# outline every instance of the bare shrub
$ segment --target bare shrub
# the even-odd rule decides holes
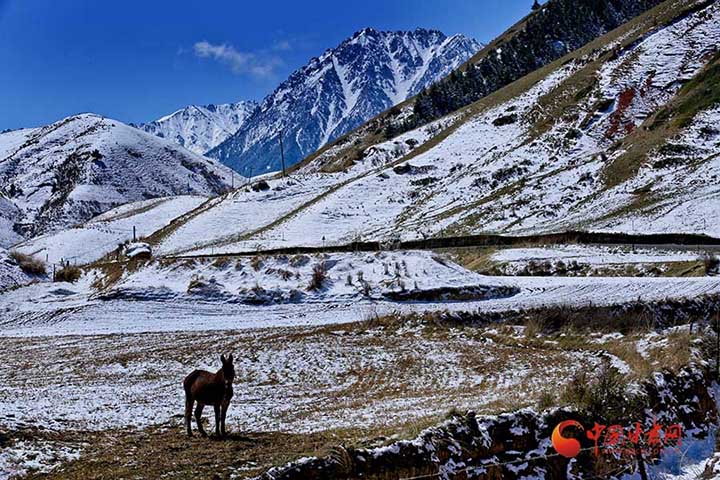
[[[306,255],[295,255],[289,259],[289,264],[294,267],[301,267],[305,265],[310,262],[310,257]]]
[[[561,260],[555,264],[555,274],[558,275],[562,275],[560,276],[567,274],[568,270],[568,268],[566,264]]]
[[[188,285],[187,291],[189,293],[194,290],[197,289],[204,287],[206,284],[204,277],[203,277],[199,275],[193,275]]]
[[[262,257],[258,256],[254,256],[251,260],[251,266],[255,271],[259,271],[262,267],[263,265],[263,261]]]
[[[292,271],[287,270],[283,269],[279,269],[278,272],[279,275],[282,280],[287,281],[291,279],[294,276]]]
[[[465,416],[466,414],[467,413],[460,410],[456,407],[452,407],[446,414],[445,418],[449,420],[456,418],[461,418]]]
[[[29,255],[27,255],[17,251],[11,251],[9,255],[19,266],[23,272],[33,275],[46,275],[46,267],[44,262]]]
[[[66,282],[73,283],[80,279],[82,272],[78,267],[67,264],[65,264],[60,270],[56,271],[54,282]]]
[[[540,262],[535,260],[531,260],[526,266],[521,274],[529,276],[551,276],[553,273],[553,268],[552,264],[548,261]]]
[[[308,287],[309,290],[318,290],[322,289],[327,278],[327,268],[324,262],[320,262],[313,267],[313,272],[312,276],[311,281]]]
[[[220,269],[224,269],[226,267],[231,263],[231,259],[228,257],[221,257],[217,259],[213,262],[213,267]]]
[[[546,330],[547,324],[542,317],[536,316],[538,317],[531,317],[526,321],[525,326],[524,334],[526,338],[531,339],[536,338]]]

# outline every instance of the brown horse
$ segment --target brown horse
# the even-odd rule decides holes
[[[235,374],[232,353],[227,358],[221,354],[222,367],[217,373],[213,374],[207,371],[195,370],[184,379],[183,384],[186,398],[185,407],[185,423],[188,436],[192,437],[191,418],[193,405],[197,400],[197,406],[194,411],[198,429],[202,436],[207,436],[201,421],[202,412],[205,405],[213,405],[215,414],[215,432],[217,436],[226,436],[225,421],[228,407],[233,394],[232,384]]]

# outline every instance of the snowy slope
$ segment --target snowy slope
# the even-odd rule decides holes
[[[22,271],[22,270],[15,260],[10,257],[8,251],[0,247],[0,293],[4,290],[21,286],[28,284],[35,280],[39,280],[39,279]]]
[[[0,336],[93,335],[120,333],[227,330],[349,323],[383,315],[438,311],[455,312],[501,312],[555,306],[619,305],[640,300],[649,302],[720,294],[720,279],[713,277],[687,278],[581,277],[481,277],[484,285],[513,285],[521,290],[517,295],[477,301],[400,302],[327,297],[312,301],[266,305],[250,305],[236,301],[225,301],[220,297],[176,294],[179,288],[188,289],[189,283],[182,282],[184,276],[198,266],[207,280],[211,279],[209,272],[215,270],[215,278],[222,286],[226,273],[231,279],[230,286],[238,288],[236,281],[241,275],[229,271],[234,262],[226,268],[194,264],[190,261],[185,265],[178,263],[163,272],[151,266],[127,277],[126,289],[135,283],[139,290],[122,292],[126,298],[99,300],[91,286],[94,279],[94,273],[85,276],[76,284],[38,284],[1,294],[0,299],[4,311],[0,319]],[[467,271],[448,262],[461,280],[464,274],[472,282],[478,278]],[[244,288],[254,288],[254,278],[242,280]],[[427,271],[432,274],[443,270],[438,267]],[[249,269],[248,261],[242,262]],[[402,259],[401,252],[395,258]]]
[[[0,187],[2,194],[0,208],[2,232],[0,239],[11,244],[19,235],[26,238],[75,225],[120,205],[140,200],[180,194],[216,195],[228,190],[233,172],[217,162],[197,155],[169,142],[116,121],[91,114],[84,114],[67,118],[48,126],[0,135]]]
[[[149,133],[171,141],[197,154],[204,154],[224,141],[236,132],[243,125],[245,121],[258,107],[257,103],[252,101],[242,101],[238,103],[200,106],[194,105],[186,107],[155,121],[136,126]]]
[[[304,166],[289,180],[272,180],[270,192],[236,192],[232,199],[224,198],[188,223],[180,244],[175,238],[166,251],[235,251],[286,245],[342,243],[356,239],[419,238],[433,235],[512,232],[523,233],[588,229],[616,230],[632,232],[703,232],[720,236],[720,190],[717,179],[720,174],[720,107],[702,102],[709,96],[693,93],[716,85],[720,23],[720,4],[681,0],[668,2],[555,63],[512,84],[463,111],[365,150],[351,168],[336,174],[323,174],[322,162],[332,162],[331,150]],[[209,234],[202,227],[211,216],[233,226]],[[311,180],[318,186],[315,194],[302,195]],[[682,123],[679,117],[690,109],[691,115]],[[251,211],[235,208],[231,205],[246,205]],[[263,196],[262,206],[252,204]]]
[[[20,218],[22,213],[18,207],[9,199],[0,192],[0,248],[12,246],[23,239],[21,235],[13,230],[13,226]]]
[[[90,263],[116,250],[119,244],[132,239],[133,227],[138,238],[147,236],[169,224],[170,222],[207,201],[205,196],[181,195],[140,201],[127,204],[100,215],[77,227],[57,231],[39,236],[16,245],[14,250],[46,260],[50,264],[57,264],[64,261],[80,264]]]
[[[340,136],[394,105],[403,101],[452,71],[480,49],[480,44],[460,35],[449,37],[440,32],[420,29],[409,32],[381,32],[371,29],[364,29],[295,72],[261,103],[259,108],[236,134],[208,154],[248,176],[281,169],[278,133],[284,131],[286,165],[292,165],[331,140]]]

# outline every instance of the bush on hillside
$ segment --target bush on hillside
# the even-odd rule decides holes
[[[591,418],[602,419],[608,422],[621,422],[634,420],[642,410],[635,397],[627,392],[628,380],[615,368],[605,364],[595,376],[583,370],[575,374],[561,394],[561,402],[572,405],[582,411],[587,413]]]
[[[54,281],[57,282],[64,282],[73,283],[80,279],[82,272],[78,267],[67,264],[65,264],[60,270],[56,271]]]
[[[8,254],[19,266],[23,272],[33,275],[46,275],[46,267],[44,262],[29,255],[24,254],[17,251],[13,251]]]
[[[314,266],[311,281],[308,287],[309,290],[320,290],[324,285],[325,281],[327,277],[327,268],[324,262],[320,262]]]

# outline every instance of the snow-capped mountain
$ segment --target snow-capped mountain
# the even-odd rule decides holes
[[[83,114],[70,117],[45,127],[14,131],[0,135],[0,241],[6,246],[27,238],[49,231],[72,226],[125,203],[145,199],[182,194],[216,195],[226,191],[232,180],[233,172],[216,161],[202,157],[172,143],[119,122],[92,114]]]
[[[257,101],[241,101],[236,103],[200,106],[192,105],[179,110],[155,121],[136,126],[149,133],[169,140],[195,153],[204,154],[224,141],[239,130],[245,121],[258,107]]]
[[[283,132],[286,165],[290,166],[330,141],[346,133],[381,112],[405,100],[451,72],[479,50],[480,46],[477,42],[461,35],[449,37],[438,31],[419,29],[407,32],[385,32],[365,28],[295,72],[271,94],[267,97],[236,134],[208,153],[247,176],[279,169],[282,163],[278,135]]]
[[[386,240],[487,233],[528,234],[582,230],[636,233],[703,233],[720,236],[720,112],[718,78],[720,70],[720,3],[701,0],[681,0],[663,3],[582,47],[457,112],[389,139],[377,133],[379,121],[374,120],[298,167],[288,179],[270,179],[266,191],[237,191],[221,198],[177,228],[157,249],[166,252],[234,252],[285,246],[340,244],[358,240]],[[533,19],[549,16],[542,11],[526,22],[532,27]],[[550,2],[548,9],[565,5],[561,2]],[[536,32],[544,38],[552,31]],[[599,5],[591,0],[583,0],[584,4]],[[328,168],[340,163],[344,168]]]

